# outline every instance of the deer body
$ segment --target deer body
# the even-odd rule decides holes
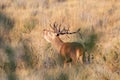
[[[65,64],[72,61],[75,65],[79,60],[82,64],[83,62],[82,58],[83,58],[84,49],[82,45],[82,44],[75,42],[64,42],[60,39],[59,35],[62,34],[62,35],[66,33],[59,33],[61,32],[57,33],[56,31],[55,32],[48,30],[45,29],[44,32],[44,38],[53,45],[60,54],[60,56],[61,54],[64,59],[64,64]],[[57,29],[56,27],[54,24],[54,26],[56,29],[54,30],[58,30]],[[74,31],[73,33],[75,33]],[[67,33],[68,35],[68,32]]]
[[[79,61],[82,63],[83,63],[82,59],[84,51],[84,50],[83,46],[79,43],[75,42],[68,42],[66,43],[65,43],[61,46],[60,53],[64,58],[66,62],[66,63],[70,61],[70,58],[72,60],[74,64],[76,64],[78,60]]]

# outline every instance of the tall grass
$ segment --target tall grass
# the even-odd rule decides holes
[[[0,80],[119,80],[120,78],[120,41],[120,26],[119,28],[120,22],[120,11],[119,0],[82,0],[27,0],[1,0],[0,3]],[[45,41],[43,37],[43,29],[49,28],[49,24],[53,23],[55,21],[62,24],[63,28],[65,25],[66,27],[70,26],[70,31],[74,31],[79,28],[81,28],[81,37],[79,34],[73,35],[69,35],[69,37],[63,36],[59,37],[65,42],[78,42],[82,43],[85,47],[91,64],[87,64],[81,65],[81,64],[69,66],[63,69],[63,60],[61,56],[56,51],[53,46]]]

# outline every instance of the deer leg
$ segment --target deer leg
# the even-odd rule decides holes
[[[63,66],[65,69],[67,62],[66,64],[66,59],[64,62],[64,66]]]
[[[83,56],[82,54],[79,58],[80,63],[83,64]]]
[[[72,61],[73,59],[72,63],[76,65],[77,64],[77,60],[75,56],[72,56]]]
[[[67,65],[71,66],[72,59],[68,57],[66,57],[64,61],[64,69],[66,66]]]
[[[72,59],[70,57],[67,61],[67,63],[69,66],[70,68],[71,66]]]
[[[66,67],[67,63],[67,57],[65,57],[64,62],[64,69]]]

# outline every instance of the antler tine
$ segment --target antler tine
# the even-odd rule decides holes
[[[60,26],[61,28],[61,24],[60,23],[58,31],[60,32],[61,31]]]
[[[71,34],[78,33],[80,31],[80,27],[77,31],[69,33],[67,34]]]
[[[64,27],[61,32],[63,33],[61,34],[67,34],[69,30],[69,27],[67,28]]]
[[[60,31],[63,32],[65,31],[65,27]]]
[[[79,32],[81,29],[80,28],[76,31]]]
[[[55,32],[57,32],[57,29],[56,22],[54,22],[53,25],[51,23],[50,26],[53,30]]]
[[[67,34],[69,30],[69,26],[66,30]]]
[[[57,32],[57,27],[58,23],[57,25],[55,21],[53,25],[54,27],[54,31]]]
[[[62,32],[61,35],[68,34],[74,34],[79,32],[80,31],[80,27],[77,31],[73,32],[67,32],[70,30],[65,30],[65,32]]]
[[[55,30],[54,25],[50,24],[51,29]]]
[[[52,25],[50,23],[50,27],[53,29]]]

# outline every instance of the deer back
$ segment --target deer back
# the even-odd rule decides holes
[[[60,50],[60,54],[64,57],[66,58],[67,57],[74,58],[72,57],[76,58],[82,55],[83,55],[84,51],[83,45],[79,43],[75,42],[70,42],[72,43],[64,43],[61,48]]]

